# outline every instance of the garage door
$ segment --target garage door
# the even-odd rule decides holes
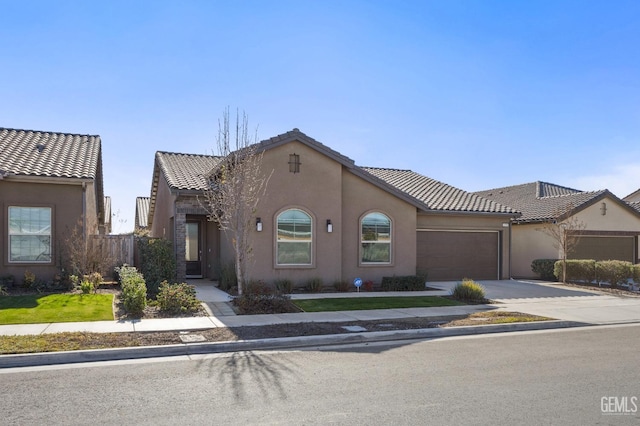
[[[583,236],[579,238],[576,246],[567,257],[571,259],[615,260],[621,260],[635,262],[635,237],[631,236]]]
[[[499,232],[474,232],[434,231],[417,231],[417,268],[419,272],[426,271],[428,281],[459,280],[466,277],[476,280],[485,279],[499,279]]]

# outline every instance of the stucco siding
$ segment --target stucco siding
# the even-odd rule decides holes
[[[72,184],[11,182],[7,179],[0,182],[0,190],[2,196],[0,217],[2,221],[2,234],[8,236],[8,210],[9,206],[26,207],[50,207],[52,211],[52,246],[52,263],[9,263],[8,240],[5,236],[2,240],[0,250],[1,262],[0,275],[14,274],[17,283],[21,282],[26,269],[34,273],[38,279],[49,280],[59,272],[58,260],[63,243],[75,226],[82,223],[82,189],[81,182],[77,181]]]

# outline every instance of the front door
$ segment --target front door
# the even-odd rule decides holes
[[[202,267],[201,230],[200,221],[188,221],[186,224],[186,239],[185,243],[186,269],[186,276],[189,278],[202,278]]]

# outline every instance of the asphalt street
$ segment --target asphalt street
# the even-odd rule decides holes
[[[170,358],[0,370],[3,404],[2,424],[292,424],[463,424],[570,424],[639,424],[640,371],[637,367],[637,357],[640,352],[640,325],[624,325],[473,336],[289,351],[250,352]]]

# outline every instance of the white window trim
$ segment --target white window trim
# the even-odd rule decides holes
[[[7,249],[7,262],[10,264],[52,264],[54,259],[53,252],[53,208],[50,206],[17,205],[16,205],[10,205],[7,209]],[[49,209],[49,218],[50,222],[49,227],[49,253],[50,259],[41,261],[35,260],[12,260],[11,255],[11,236],[18,236],[31,235],[29,234],[12,234],[10,225],[11,215],[11,208],[21,209],[30,208],[45,209]],[[39,235],[46,235],[44,234],[36,234]]]
[[[280,269],[315,268],[315,247],[316,235],[315,230],[316,218],[311,212],[306,209],[299,206],[290,206],[277,212],[274,218],[274,263],[275,268]],[[311,237],[309,241],[310,245],[310,263],[278,263],[279,252],[278,251],[278,218],[284,213],[291,210],[298,210],[309,216],[311,220]],[[297,240],[300,242],[305,242],[303,241]]]

